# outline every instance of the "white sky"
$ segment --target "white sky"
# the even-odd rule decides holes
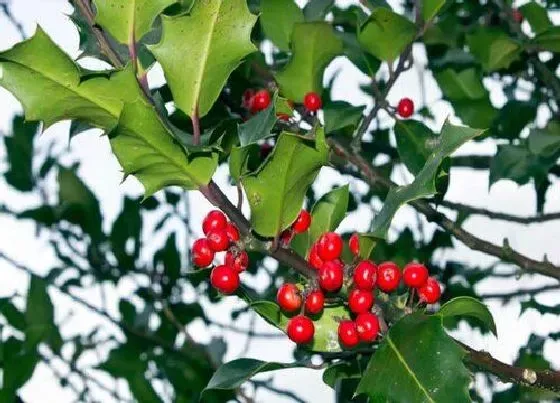
[[[72,156],[81,162],[80,174],[99,197],[108,219],[112,220],[120,209],[121,192],[138,195],[142,188],[132,179],[121,185],[120,168],[111,153],[107,141],[93,132],[76,137],[70,146]],[[530,312],[519,318],[519,303],[513,303],[503,306],[491,302],[490,307],[498,326],[499,339],[471,332],[464,325],[456,335],[473,347],[490,351],[495,357],[508,362],[514,360],[519,346],[526,342],[531,331],[541,334],[549,330],[560,331],[560,325],[555,318]],[[484,174],[454,169],[446,199],[511,213],[532,215],[535,211],[535,198],[532,185],[520,186],[508,181],[499,182],[488,191],[488,176]],[[521,226],[477,217],[467,220],[466,229],[483,238],[499,244],[506,235],[512,247],[529,256],[540,260],[545,253],[553,263],[560,264],[560,250],[558,246],[560,227],[558,221],[532,226]],[[71,11],[65,0],[12,0],[13,12],[30,35],[38,22],[54,40],[74,57],[78,54],[78,36],[65,14]],[[15,222],[0,216],[0,243],[2,251],[33,268],[40,274],[49,269],[53,258],[44,238],[35,238],[34,227],[31,223]],[[334,402],[333,392],[322,382],[320,372],[308,370],[289,370],[275,373],[275,386],[292,389],[308,402]],[[40,366],[31,380],[23,389],[22,397],[28,403],[71,403],[73,395],[60,387],[46,367]],[[342,72],[335,81],[334,97],[358,104],[368,101],[358,90],[359,83],[367,82],[367,78],[344,60],[338,60],[328,69],[327,76],[342,67]],[[64,330],[66,337],[77,328],[84,332],[101,320],[55,292],[51,292],[57,311],[57,320],[65,319],[70,311],[74,314],[66,323]],[[290,361],[293,345],[286,339],[263,340],[255,339],[245,356],[266,360]],[[420,95],[417,71],[413,69],[403,75],[389,95],[389,100],[393,105],[404,95],[419,101]],[[14,291],[26,292],[27,277],[0,261],[2,276],[0,296],[12,295]],[[537,276],[524,276],[519,279],[486,281],[480,288],[481,292],[501,291],[551,282]],[[429,73],[426,77],[426,103],[433,106],[439,126],[450,113],[449,105],[439,99],[441,95]],[[495,261],[482,253],[474,252],[457,242],[455,249],[438,254],[438,259],[461,259],[476,265]],[[7,91],[0,89],[0,132],[8,132],[13,113],[21,111],[19,104]],[[372,211],[363,206],[359,211],[347,217],[341,226],[345,229],[365,230]],[[19,40],[17,33],[5,18],[0,18],[0,49],[7,49]],[[66,143],[68,123],[52,126],[42,136],[41,145],[56,139],[62,144]],[[240,304],[234,297],[209,311],[211,318],[223,323],[229,321],[229,309]],[[244,337],[226,331],[229,347],[226,360],[237,358],[245,343]],[[12,193],[4,182],[0,181],[0,200],[6,203],[33,204],[33,200]],[[331,183],[344,183],[344,179],[333,170],[324,169],[315,188],[324,192]],[[416,217],[411,209],[403,208],[393,222],[393,228],[415,227]],[[560,210],[560,189],[557,178],[547,193],[546,211]],[[458,152],[468,154],[492,154],[496,145],[484,142],[466,145]],[[192,193],[190,199],[195,223],[211,206],[197,194]],[[222,331],[213,327],[209,333],[199,322],[188,328],[194,337],[205,342]],[[556,367],[560,367],[560,343],[548,341],[544,350]],[[118,296],[130,295],[132,285],[124,284],[108,298],[114,314]],[[504,98],[499,88],[487,81],[493,103],[503,105]],[[274,395],[260,392],[256,400],[275,403],[289,401]],[[558,293],[549,293],[539,298],[540,303],[560,304]],[[99,289],[91,289],[81,296],[98,305]],[[421,66],[426,60],[419,46],[415,51],[416,63]],[[273,332],[271,327],[259,319],[256,331]],[[226,172],[222,167],[216,176],[218,182],[225,187]],[[241,328],[247,328],[250,321],[247,317],[235,324]],[[235,201],[235,188],[226,188],[228,195]],[[106,403],[112,400],[100,392],[98,397]],[[154,81],[162,78],[155,70],[151,77]],[[356,182],[351,182],[351,190],[360,187]],[[397,174],[394,179],[400,183],[404,179]],[[100,372],[95,375],[108,384]],[[261,284],[264,277],[251,280]],[[87,365],[88,359],[80,364]]]

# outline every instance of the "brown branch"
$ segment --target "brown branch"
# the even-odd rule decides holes
[[[467,352],[465,359],[470,365],[495,375],[504,382],[510,382],[550,390],[556,392],[560,392],[560,372],[548,370],[535,370],[527,368],[518,367],[506,364],[496,359],[486,352],[476,350],[462,343],[457,341]]]
[[[443,229],[450,233],[464,244],[471,249],[483,252],[501,259],[515,264],[528,272],[537,273],[560,280],[560,268],[547,261],[538,261],[525,256],[510,248],[507,244],[500,246],[491,243],[475,236],[462,228],[443,214],[431,207],[429,203],[423,200],[416,200],[408,203],[425,216],[428,221],[435,223]],[[328,142],[337,155],[341,156],[359,169],[362,178],[371,186],[379,188],[386,191],[397,185],[388,178],[387,178],[359,154],[354,152],[346,146],[331,137]]]
[[[490,210],[445,200],[438,203],[441,206],[469,214],[482,215],[492,219],[502,220],[512,222],[523,224],[529,224],[540,223],[553,220],[560,220],[560,212],[544,214],[535,216],[522,216],[507,214]]]

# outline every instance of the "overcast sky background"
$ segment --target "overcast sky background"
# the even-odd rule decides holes
[[[80,173],[87,184],[98,195],[109,223],[113,220],[120,208],[122,193],[141,194],[141,186],[132,178],[121,184],[120,167],[111,153],[107,140],[94,130],[75,138],[69,146],[73,159],[81,161]],[[541,334],[551,330],[560,331],[558,317],[542,316],[530,311],[519,317],[519,304],[514,302],[505,306],[495,303],[489,305],[497,324],[499,337],[483,336],[463,326],[454,334],[473,347],[486,350],[505,362],[513,362],[520,345],[526,342],[531,331]],[[535,196],[532,185],[519,187],[513,182],[501,181],[488,190],[488,175],[454,168],[446,199],[516,214],[531,215],[535,213]],[[545,253],[553,263],[560,264],[560,225],[559,221],[530,226],[517,225],[475,217],[465,222],[466,229],[483,238],[499,244],[507,236],[512,247],[533,258],[541,259]],[[30,36],[38,23],[67,52],[75,58],[78,54],[78,34],[68,19],[71,8],[65,0],[12,0],[12,11]],[[36,238],[33,223],[19,222],[0,216],[0,249],[17,260],[32,267],[38,274],[45,274],[54,258],[45,238]],[[290,370],[275,373],[275,386],[292,389],[308,402],[334,402],[333,392],[321,382],[321,372],[309,370]],[[31,381],[23,388],[22,397],[28,403],[64,403],[73,401],[73,394],[59,386],[49,369],[40,364]],[[343,59],[337,59],[328,69],[326,78],[340,70],[334,85],[334,98],[359,104],[370,103],[359,91],[359,85],[368,79]],[[58,322],[73,313],[63,328],[63,337],[78,331],[85,332],[103,320],[51,290]],[[245,356],[266,360],[290,361],[293,344],[284,338],[269,340],[254,340]],[[26,292],[28,277],[0,260],[0,297]],[[393,105],[403,96],[411,97],[418,105],[421,101],[418,70],[412,69],[400,78],[388,98]],[[519,287],[552,283],[550,279],[534,276],[523,276],[517,279],[493,280],[481,284],[480,292],[505,291]],[[434,108],[438,129],[451,111],[446,102],[440,101],[441,95],[431,76],[426,74],[425,102]],[[457,241],[453,250],[439,252],[438,260],[462,259],[476,265],[485,265],[496,261],[481,253],[473,252]],[[22,109],[11,93],[0,88],[0,133],[9,132],[12,117]],[[364,206],[359,211],[348,216],[342,224],[343,229],[367,230],[368,219],[372,217],[372,209]],[[56,139],[62,148],[67,144],[68,123],[59,123],[48,129],[39,142],[44,145]],[[0,21],[0,50],[7,49],[20,40],[17,32],[2,15]],[[0,202],[31,206],[36,200],[15,193],[0,179]],[[233,297],[210,309],[209,316],[224,324],[229,321],[229,308],[243,304]],[[343,184],[347,181],[330,168],[324,168],[315,187],[318,192],[325,192],[332,183]],[[245,343],[245,337],[226,331],[228,343],[227,361],[238,357]],[[548,191],[545,212],[560,211],[560,190],[558,179],[552,178],[553,184]],[[190,196],[194,222],[199,222],[211,206],[194,191]],[[194,323],[188,330],[199,341],[208,342],[212,335],[223,334],[219,328],[208,329],[201,323]],[[415,227],[416,217],[410,208],[402,208],[393,222],[393,228]],[[458,153],[488,155],[495,152],[495,145],[489,142],[465,145]],[[109,297],[113,315],[118,316],[116,305],[120,296],[131,295],[133,284],[122,284]],[[556,368],[560,368],[560,342],[547,341],[544,351]],[[500,89],[492,82],[484,82],[491,91],[492,102],[497,106],[503,105],[505,99]],[[217,182],[224,186],[227,194],[235,201],[236,191],[225,184],[227,172],[222,167],[216,175]],[[257,402],[288,402],[285,398],[263,392],[257,395]],[[550,305],[560,303],[558,292],[540,295],[537,301]],[[99,289],[92,289],[79,295],[95,304],[99,303]],[[426,63],[422,47],[415,47],[415,63],[421,67]],[[259,318],[256,330],[264,332],[276,331]],[[150,76],[152,85],[162,81],[161,71],[155,69]],[[241,328],[248,328],[250,318],[246,317],[235,324]],[[396,172],[394,179],[401,183],[409,177]],[[110,397],[98,391],[99,400],[110,403]],[[539,111],[538,123],[546,121],[546,111]],[[351,190],[363,189],[363,185],[351,181]],[[109,380],[96,370],[94,375],[108,384]],[[264,275],[249,281],[263,284]],[[87,366],[89,362],[86,356],[81,364]],[[0,152],[0,168],[2,163],[3,148]],[[433,230],[433,225],[426,225],[427,230]]]

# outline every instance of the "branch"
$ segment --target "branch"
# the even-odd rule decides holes
[[[22,24],[18,21],[12,13],[7,3],[0,3],[0,9],[5,16],[10,22],[15,27],[22,39],[26,39],[26,34]]]
[[[523,224],[529,224],[540,223],[553,220],[560,220],[560,212],[544,214],[530,217],[531,216],[521,216],[508,214],[489,210],[459,203],[444,200],[438,203],[440,205],[451,209],[456,210],[470,214],[482,215],[492,219],[502,220],[512,222]]]
[[[447,231],[471,249],[480,251],[512,263],[529,272],[537,273],[560,280],[560,268],[547,261],[538,261],[525,256],[510,248],[507,244],[500,246],[491,243],[475,236],[462,228],[443,214],[431,207],[429,203],[423,200],[416,200],[408,203],[425,216],[428,221],[435,223],[443,229]],[[329,138],[329,144],[337,155],[341,156],[359,169],[362,178],[371,186],[380,188],[387,191],[392,187],[397,186],[394,182],[387,178],[359,154],[354,152],[333,138]]]
[[[535,370],[527,368],[518,367],[506,364],[492,357],[489,353],[475,350],[459,341],[455,341],[459,344],[466,350],[467,354],[465,358],[468,363],[475,367],[482,369],[495,375],[504,382],[511,382],[528,386],[542,388],[556,392],[560,392],[560,372],[548,370]]]

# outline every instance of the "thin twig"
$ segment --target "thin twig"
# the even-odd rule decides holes
[[[11,11],[7,3],[2,2],[1,4],[0,2],[0,9],[5,16],[10,22],[15,27],[22,39],[25,39],[27,35],[26,34],[23,26],[15,17]]]

